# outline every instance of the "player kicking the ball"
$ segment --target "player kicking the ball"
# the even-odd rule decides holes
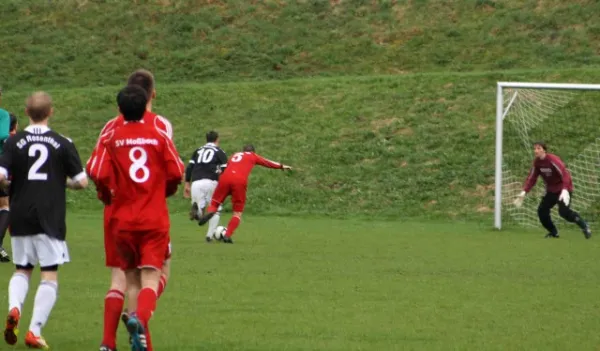
[[[213,131],[209,131],[206,135],[206,139],[207,143],[194,151],[186,168],[184,197],[191,197],[192,205],[190,212],[190,220],[199,220],[199,217],[205,209],[210,203],[212,196],[217,186],[219,177],[227,166],[227,157],[225,153],[219,146],[219,136],[217,132]],[[210,220],[206,236],[206,242],[212,241],[213,234],[219,223],[221,207],[219,207],[216,212]]]
[[[227,243],[233,243],[231,238],[240,223],[245,204],[248,181],[249,176],[254,166],[258,165],[269,168],[288,170],[293,169],[289,166],[268,160],[255,153],[255,149],[253,145],[245,145],[242,152],[236,153],[230,158],[225,171],[220,177],[209,206],[206,212],[198,221],[199,225],[203,225],[211,219],[228,196],[231,195],[233,211],[233,215],[228,224],[225,236],[222,240]]]
[[[533,187],[537,183],[537,178],[541,175],[546,187],[546,193],[542,199],[538,207],[538,214],[540,222],[548,232],[545,238],[559,238],[558,231],[551,218],[550,210],[558,203],[559,209],[559,215],[569,222],[577,224],[582,230],[587,240],[591,237],[591,231],[588,225],[580,216],[577,212],[573,211],[570,207],[573,188],[572,179],[562,160],[556,155],[547,152],[547,147],[545,143],[537,141],[534,145],[534,150],[535,158],[529,175],[526,180],[523,190],[517,197],[514,202],[517,207],[521,206],[525,196]]]
[[[124,126],[115,129],[102,139],[98,154],[100,161],[97,180],[102,191],[113,190],[111,227],[115,228],[115,239],[120,258],[121,268],[125,272],[127,286],[137,286],[140,290],[137,300],[137,310],[128,318],[127,326],[132,342],[132,350],[144,351],[152,349],[148,325],[155,308],[165,254],[169,249],[169,234],[170,222],[166,198],[175,193],[184,173],[184,165],[171,139],[152,125],[143,121],[148,99],[146,92],[138,86],[132,85],[121,90],[118,95],[118,106],[125,120]]]

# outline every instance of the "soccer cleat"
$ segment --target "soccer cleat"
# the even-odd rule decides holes
[[[128,321],[130,317],[128,313],[125,311],[123,311],[120,318],[121,318],[121,321],[125,324],[123,325],[127,326]]]
[[[10,258],[10,257],[7,252],[3,247],[0,247],[0,262],[2,262],[6,263],[11,261]]]
[[[145,331],[143,327],[137,318],[131,315],[127,323],[127,329],[130,335],[131,341],[131,351],[147,351],[147,344],[146,340]]]
[[[558,233],[549,233],[544,237],[547,238],[558,238],[560,237]]]
[[[7,317],[5,330],[4,335],[5,341],[10,345],[15,345],[17,341],[18,327],[19,322],[20,318],[20,311],[16,308],[12,308]]]
[[[130,316],[127,311],[123,311],[121,315],[121,321],[124,323],[125,327],[126,328],[127,328],[127,324],[130,318]],[[130,345],[132,344],[132,340],[130,335],[129,339],[129,343]]]
[[[191,207],[189,214],[190,221],[191,220],[199,220],[198,211],[199,209],[197,203],[194,202]]]
[[[209,212],[200,217],[199,221],[198,219],[198,224],[201,226],[205,224],[214,216],[216,212]]]
[[[109,347],[105,345],[101,345],[99,349],[99,351],[117,351],[117,350],[115,347],[114,349]]]
[[[25,343],[29,348],[38,349],[42,349],[46,350],[49,349],[49,346],[45,340],[42,336],[35,336],[30,330],[26,335],[25,339]]]
[[[207,243],[211,243],[213,239],[212,238],[207,236],[206,238],[205,236],[205,239]]]
[[[224,243],[233,244],[233,240],[230,238],[232,237],[224,236],[222,240],[223,240]]]

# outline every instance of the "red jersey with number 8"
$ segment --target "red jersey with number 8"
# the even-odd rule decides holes
[[[127,231],[162,230],[168,232],[170,224],[166,198],[174,193],[183,176],[184,165],[173,143],[166,134],[158,130],[152,125],[141,122],[127,122],[122,126],[113,130],[104,136],[98,146],[98,163],[97,180],[105,189],[109,188],[113,190],[112,205],[112,218],[117,221],[118,230]]]

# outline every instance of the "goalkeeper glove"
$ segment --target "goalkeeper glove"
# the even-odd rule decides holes
[[[559,197],[559,201],[561,201],[566,205],[564,206],[569,206],[570,201],[570,197],[569,192],[565,189],[563,189]]]
[[[526,192],[524,191],[522,191],[516,198],[513,203],[518,208],[520,208],[521,207],[523,202],[526,195]]]

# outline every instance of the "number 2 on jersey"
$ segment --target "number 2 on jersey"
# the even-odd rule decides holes
[[[129,169],[129,174],[131,179],[138,183],[144,183],[149,179],[150,175],[150,169],[146,166],[147,158],[147,154],[145,150],[141,147],[133,147],[129,153],[129,157],[132,162],[132,164]],[[140,170],[142,174],[141,177],[137,175]]]
[[[48,173],[39,172],[40,168],[44,165],[48,158],[48,149],[45,145],[36,143],[30,146],[28,150],[28,157],[38,157],[31,166],[28,173],[28,180],[48,180]]]

